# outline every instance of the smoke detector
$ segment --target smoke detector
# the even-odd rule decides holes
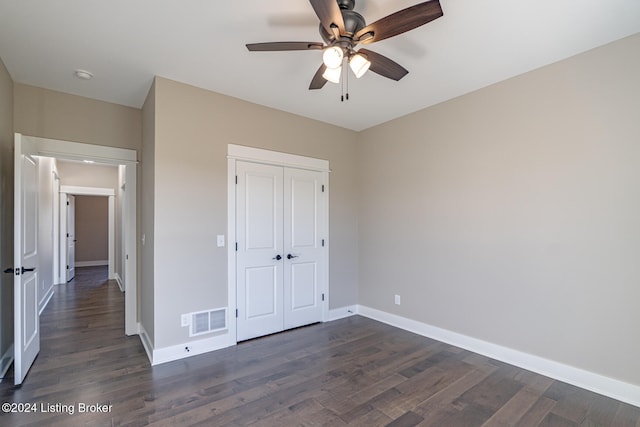
[[[93,78],[93,74],[90,72],[85,70],[79,69],[78,69],[74,71],[74,74],[77,78],[85,80],[89,80]]]

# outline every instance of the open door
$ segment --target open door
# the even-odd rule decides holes
[[[15,134],[15,167],[14,256],[15,263],[14,274],[14,369],[15,385],[21,384],[39,351],[40,345],[38,302],[37,290],[39,273],[38,232],[38,159],[23,151],[23,146],[20,134]]]

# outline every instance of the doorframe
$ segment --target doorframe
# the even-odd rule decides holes
[[[329,286],[329,250],[330,246],[329,231],[329,177],[330,169],[328,160],[321,159],[233,144],[227,144],[227,234],[228,308],[227,313],[235,313],[237,306],[236,283],[236,252],[235,248],[236,240],[236,161],[242,161],[317,171],[322,173],[326,196],[323,205],[324,228],[326,235],[325,239],[323,271],[324,280],[320,285],[326,297],[322,304],[322,321],[326,322],[329,318],[329,303],[330,299]],[[237,343],[237,321],[235,316],[231,314],[231,318],[228,323],[229,329],[230,341]]]
[[[123,240],[124,247],[125,295],[125,335],[139,335],[139,325],[137,319],[137,261],[138,257],[137,236],[137,154],[135,150],[45,138],[22,135],[22,141],[23,151],[33,155],[69,160],[92,160],[100,163],[125,166],[125,181],[130,191],[126,192],[124,223],[127,232]]]
[[[66,226],[67,228],[68,209],[66,209],[66,202],[68,195],[79,196],[95,196],[108,197],[108,279],[113,280],[116,278],[115,271],[115,190],[111,188],[85,187],[62,185],[59,191],[60,208],[59,235],[63,236],[67,234]],[[59,270],[60,274],[57,281],[61,284],[66,283],[66,278],[62,278],[64,260],[66,259],[67,245],[66,239],[60,238]]]

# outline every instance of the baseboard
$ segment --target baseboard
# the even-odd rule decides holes
[[[347,306],[329,310],[328,317],[325,321],[332,321],[352,316],[357,314],[357,308],[356,304],[351,306]]]
[[[138,323],[139,335],[141,342],[149,360],[150,364],[153,365],[153,346],[149,338],[148,334],[142,324]]]
[[[1,357],[0,362],[0,382],[13,362],[14,360],[14,346],[12,343]]]
[[[121,278],[118,273],[115,273],[115,279],[121,291],[121,292],[125,292],[124,285],[124,284]]]
[[[236,344],[235,340],[231,339],[229,333],[224,334],[198,340],[190,341],[177,345],[156,349],[153,350],[152,366],[178,360],[189,357],[198,355],[232,346]]]
[[[100,266],[107,266],[108,264],[108,260],[95,260],[93,261],[76,261],[75,263],[75,267],[81,267]]]
[[[360,305],[356,307],[358,314],[420,335],[468,350],[567,383],[635,406],[640,407],[640,386],[628,383],[588,371],[548,359],[512,349],[420,322],[385,312],[365,306]]]
[[[153,366],[190,357],[236,345],[236,342],[231,337],[229,333],[222,334],[212,337],[187,342],[177,345],[156,349],[154,347],[147,332],[141,324],[139,324],[139,334],[141,341],[151,365]]]
[[[38,314],[41,315],[43,311],[46,307],[51,299],[54,293],[54,288],[52,285],[49,290],[45,296],[43,300],[44,302],[40,304],[39,310]]]

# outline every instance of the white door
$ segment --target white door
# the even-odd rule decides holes
[[[15,134],[15,174],[14,201],[15,205],[14,220],[14,258],[15,262],[14,275],[14,380],[16,385],[21,384],[38,353],[40,345],[38,303],[37,291],[39,272],[38,233],[38,159],[22,152],[21,135]]]
[[[284,282],[284,328],[288,329],[320,321],[322,317],[322,295],[323,271],[322,265],[324,256],[323,239],[320,230],[324,223],[322,203],[324,199],[322,195],[322,172],[285,168],[284,173],[284,231],[285,263]]]
[[[236,226],[237,248],[236,254],[237,326],[237,340],[240,341],[316,322],[322,320],[322,288],[323,237],[319,231],[324,223],[322,216],[322,173],[239,161],[236,164],[237,181],[236,190]]]
[[[67,282],[71,280],[75,277],[75,246],[76,242],[75,233],[75,196],[68,194],[67,199],[67,248],[66,252],[67,256],[66,277]]]
[[[237,242],[237,299],[238,303],[237,340],[240,341],[284,330],[283,328],[283,169],[279,167],[241,162],[237,162],[237,220],[236,224]]]

